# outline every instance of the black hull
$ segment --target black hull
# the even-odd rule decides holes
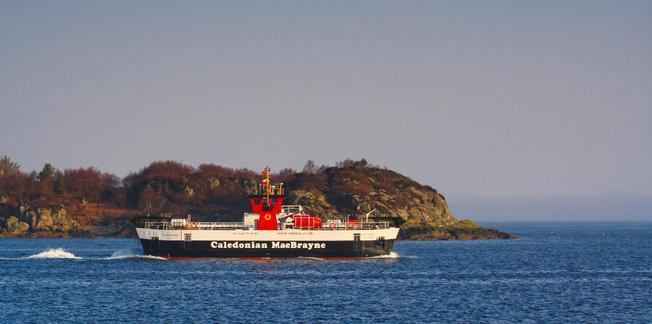
[[[169,258],[285,258],[304,257],[327,258],[350,258],[390,255],[394,244],[394,240],[371,241],[337,241],[311,242],[317,248],[284,248],[283,244],[289,244],[289,242],[275,242],[257,242],[266,248],[252,246],[251,242],[246,242],[182,241],[146,240],[140,239],[145,254]],[[250,244],[244,248],[240,248],[244,244]]]

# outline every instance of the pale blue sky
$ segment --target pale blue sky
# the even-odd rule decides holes
[[[524,218],[543,219],[565,214],[578,219],[652,219],[652,1],[594,1],[247,1],[0,1],[0,152],[17,160],[25,170],[40,169],[46,161],[60,168],[93,166],[123,176],[156,160],[175,160],[194,165],[205,162],[234,167],[301,168],[307,159],[327,164],[347,158],[362,158],[400,172],[444,192],[457,216],[496,220],[518,218],[509,201],[533,202]],[[550,201],[594,201],[606,207],[597,211],[569,202],[562,211],[551,208]],[[624,204],[627,199],[639,199],[641,208],[601,212]]]

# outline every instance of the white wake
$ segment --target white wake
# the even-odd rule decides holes
[[[30,259],[80,259],[72,253],[67,251],[62,248],[57,248],[55,249],[51,249],[29,256],[25,258]]]
[[[112,260],[135,259],[168,260],[162,257],[147,255],[143,255],[142,252],[132,249],[121,249],[113,252],[111,256],[105,257],[79,257],[72,253],[61,248],[57,248],[53,249],[49,249],[29,256],[21,257],[0,257],[0,260],[17,260],[40,259],[57,259],[80,260]]]
[[[133,249],[121,249],[116,251],[110,256],[103,259],[110,260],[118,260],[125,259],[138,258],[158,260],[168,260],[164,258],[156,256],[148,255],[144,255],[138,251],[137,251]]]
[[[349,259],[351,260],[355,260],[376,259],[410,259],[417,258],[419,257],[411,256],[402,256],[398,253],[396,252],[392,252],[388,255],[383,255],[367,257],[354,257]],[[330,261],[330,259],[329,258],[307,257],[298,257],[298,259],[310,260],[323,261]],[[344,258],[345,260],[348,258]]]
[[[370,257],[370,258],[379,259],[397,259],[402,257],[396,252],[392,251],[389,255],[382,255]]]
[[[405,256],[401,255],[398,253],[393,251],[388,255],[383,255],[371,257],[369,258],[382,259],[417,259],[420,257],[414,256]]]

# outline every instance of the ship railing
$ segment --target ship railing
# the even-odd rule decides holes
[[[386,229],[390,228],[390,222],[359,222],[357,223],[349,223],[345,225],[344,223],[339,224],[335,223],[326,224],[320,227],[303,226],[295,226],[292,224],[283,224],[283,228],[287,229],[308,230],[363,230],[382,229]]]
[[[150,229],[159,229],[166,230],[175,229],[198,230],[222,230],[245,229],[250,229],[250,227],[245,225],[241,222],[193,222],[182,224],[174,224],[170,222],[145,222],[145,228]]]
[[[183,229],[206,230],[222,230],[245,229],[250,229],[242,222],[192,222],[187,224],[184,226],[180,226],[179,229],[183,228]]]
[[[361,229],[386,229],[390,227],[390,226],[389,222],[361,222],[360,225]]]
[[[184,225],[180,224],[174,224],[170,222],[145,222],[144,227],[148,229],[173,230],[179,229],[192,230],[230,230],[239,229],[246,230],[255,229],[251,226],[246,225],[242,222],[191,222]],[[292,226],[289,224],[283,224],[282,228],[288,229],[307,230],[361,230],[384,229],[390,228],[390,222],[357,222],[359,223],[337,224],[333,223],[319,227],[306,227]]]
[[[169,222],[145,222],[144,224],[144,228],[149,229],[159,229],[166,230],[171,228],[171,223]]]

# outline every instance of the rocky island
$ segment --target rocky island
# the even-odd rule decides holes
[[[247,169],[233,169],[211,164],[203,164],[196,168],[172,161],[156,162],[122,179],[94,168],[74,169],[61,171],[46,163],[40,172],[25,173],[6,155],[0,161],[0,237],[128,237],[134,235],[134,228],[130,221],[136,215],[181,215],[192,214],[193,219],[207,221],[235,221],[247,208],[244,198],[255,186],[259,174]],[[342,217],[369,213],[401,225],[400,237],[404,239],[425,240],[478,239],[514,239],[514,235],[496,230],[483,228],[470,220],[457,220],[451,213],[444,196],[430,186],[422,185],[407,177],[390,170],[370,165],[364,160],[346,160],[331,166],[318,167],[310,160],[301,172],[286,168],[273,176],[290,188],[287,203],[303,205],[309,213],[327,217]]]

